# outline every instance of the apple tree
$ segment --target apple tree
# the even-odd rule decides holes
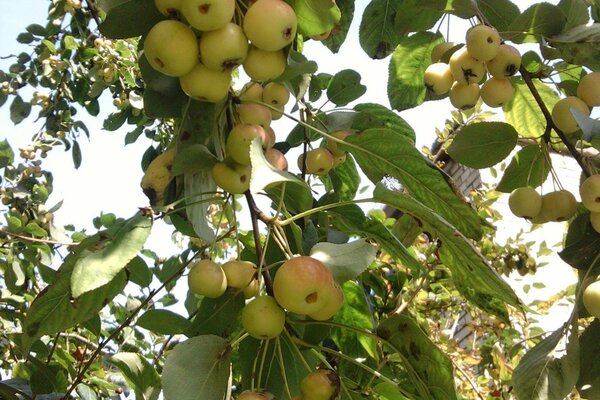
[[[0,228],[0,349],[0,396],[9,399],[51,398],[222,399],[519,399],[600,398],[599,303],[600,182],[593,150],[600,149],[598,122],[589,116],[600,100],[600,2],[589,0],[562,0],[555,5],[543,1],[521,11],[515,1],[370,0],[361,14],[353,0],[51,0],[46,25],[30,24],[16,39],[24,48],[1,75],[0,103],[14,124],[35,119],[44,122],[29,144],[15,151],[7,139],[0,142],[2,220]],[[60,172],[44,168],[47,153],[66,149],[77,169],[86,160],[79,143],[85,137],[95,140],[80,115],[97,116],[112,107],[102,126],[106,131],[126,130],[125,145],[143,140],[148,149],[138,157],[144,174],[139,187],[149,198],[127,217],[104,212],[93,220],[95,232],[58,224],[53,215],[60,208],[47,203]],[[489,206],[498,193],[510,193],[511,212],[534,223],[565,222],[566,236],[559,256],[579,273],[579,284],[561,294],[574,305],[572,314],[556,332],[541,332],[528,321],[531,314],[502,275],[536,273],[536,255],[518,236],[499,246],[493,224],[502,217]],[[352,68],[324,74],[303,44],[318,40],[335,55],[344,44],[353,20],[360,23],[359,43],[369,58],[389,60],[388,93],[377,103],[360,102],[367,88]],[[415,149],[415,131],[400,112],[449,97],[448,122],[438,131],[437,156]],[[497,186],[471,194],[459,193],[438,155],[443,154],[471,169],[494,167],[514,153]],[[563,187],[549,155],[555,151],[568,152],[581,168],[581,202]],[[184,243],[180,252],[165,257],[145,245],[154,225],[166,223]],[[469,349],[448,331],[464,315],[479,339]],[[464,43],[449,43],[442,27],[450,22],[468,22]],[[540,185],[551,178],[557,190],[541,194]],[[278,119],[287,123],[287,131],[274,129]],[[107,92],[113,99],[112,106],[100,97]]]

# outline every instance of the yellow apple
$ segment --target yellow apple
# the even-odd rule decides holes
[[[241,194],[247,191],[249,188],[251,176],[251,169],[250,165],[241,165],[231,161],[226,162],[219,162],[214,165],[211,171],[215,183],[224,190],[232,194]]]
[[[480,97],[480,88],[477,83],[463,84],[455,81],[450,90],[449,94],[449,98],[452,105],[457,108],[464,110],[469,109],[475,106]]]
[[[463,84],[478,83],[484,78],[486,71],[484,62],[476,59],[471,56],[465,46],[455,52],[450,58],[448,63],[453,76],[456,81]]]
[[[540,213],[542,205],[542,196],[534,189],[530,187],[521,187],[512,191],[508,200],[509,207],[512,213],[516,216],[528,219],[532,219]]]
[[[244,71],[252,79],[256,81],[263,81],[275,79],[281,75],[285,70],[287,66],[286,56],[282,50],[274,51],[265,51],[253,46],[250,46],[246,59],[243,64]]]
[[[431,56],[431,63],[436,63],[441,61],[443,55],[449,50],[456,46],[457,44],[453,42],[444,42],[435,46],[432,51]]]
[[[571,112],[571,108],[575,109],[586,116],[590,116],[590,110],[585,102],[577,97],[573,96],[569,96],[558,101],[552,109],[552,120],[557,128],[565,133],[572,133],[579,130],[579,126]]]
[[[343,305],[344,301],[344,293],[341,287],[335,282],[333,282],[328,294],[329,294],[329,298],[324,306],[319,310],[315,312],[307,315],[311,318],[318,321],[324,321],[329,319],[333,317],[340,310]]]
[[[208,31],[220,29],[232,20],[235,10],[235,0],[182,0],[182,14],[192,27],[201,31]]]
[[[600,281],[595,281],[587,286],[584,290],[582,298],[584,306],[589,313],[596,318],[600,318]]]
[[[233,23],[227,23],[223,28],[203,33],[200,39],[199,44],[200,55],[202,64],[211,69],[222,71],[230,71],[242,64],[247,55],[249,46],[247,39],[240,26]]]
[[[248,261],[232,260],[223,264],[222,267],[227,279],[227,286],[229,287],[243,290],[245,298],[250,298],[256,296],[259,291],[259,282],[256,276],[257,268],[256,264]]]
[[[424,73],[424,83],[429,92],[438,96],[448,93],[454,81],[453,75],[448,64],[439,62],[428,66]]]
[[[589,210],[593,212],[600,212],[600,175],[596,174],[592,175],[584,180],[580,187],[580,194],[582,201],[583,205]]]
[[[261,49],[268,51],[275,51],[280,50],[292,42],[295,36],[297,27],[297,18],[293,8],[284,1],[280,0],[258,0],[251,5],[244,16],[243,23],[243,28],[246,35],[253,45]]]
[[[189,289],[192,293],[210,298],[217,298],[224,294],[227,287],[227,282],[225,274],[221,266],[218,264],[210,260],[200,260],[192,265],[188,275],[188,283]]]
[[[492,77],[483,84],[480,91],[480,95],[483,102],[490,107],[499,107],[511,100],[514,94],[514,89],[510,80],[509,79]]]
[[[264,144],[266,139],[266,134],[264,130],[260,125],[252,124],[237,124],[230,132],[227,138],[226,147],[227,155],[235,162],[242,165],[250,165],[250,148],[252,141],[256,138],[260,138]]]
[[[288,163],[286,158],[284,154],[278,150],[274,148],[268,148],[265,152],[265,157],[269,162],[273,166],[277,169],[283,171],[287,171],[288,167]]]
[[[501,42],[500,36],[495,28],[481,24],[473,27],[468,30],[466,36],[466,47],[471,57],[484,62],[490,61],[497,55]]]
[[[231,84],[231,73],[228,71],[221,71],[210,69],[199,62],[189,73],[179,78],[182,90],[189,96],[197,100],[215,103],[224,99],[228,94]]]
[[[197,63],[199,53],[197,40],[195,34],[189,27],[182,23],[174,20],[163,20],[154,25],[148,33],[144,42],[144,54],[151,66],[156,70],[168,76],[179,77],[189,73]]]
[[[300,384],[300,392],[303,399],[310,400],[330,400],[336,398],[339,392],[341,383],[338,375],[332,369],[320,368],[304,377]]]
[[[521,56],[519,51],[513,46],[505,44],[501,44],[495,57],[491,60],[487,62],[486,66],[488,71],[493,77],[500,78],[504,78],[512,76],[519,70],[521,63]]]
[[[573,194],[566,190],[559,190],[542,195],[542,205],[540,213],[549,221],[565,221],[574,216],[577,210],[577,202]]]
[[[600,72],[595,71],[586,75],[581,79],[577,88],[577,96],[586,103],[589,107],[600,106]]]
[[[256,297],[252,300],[242,309],[241,316],[242,327],[253,337],[259,339],[269,339],[277,337],[283,331],[285,324],[285,312],[273,297],[264,295]]]

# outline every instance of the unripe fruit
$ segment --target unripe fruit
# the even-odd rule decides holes
[[[444,63],[436,63],[428,66],[424,73],[424,82],[426,87],[429,92],[435,95],[442,95],[448,92],[453,84],[454,78],[448,64]]]
[[[219,29],[223,27],[232,20],[235,10],[235,0],[182,0],[182,14],[189,23],[193,27],[201,31],[209,31]]]
[[[287,171],[288,167],[288,163],[285,155],[278,150],[274,148],[268,148],[265,152],[265,157],[269,162],[272,166],[279,170],[283,171]]]
[[[500,78],[513,76],[519,69],[521,64],[521,56],[519,51],[514,47],[503,43],[499,48],[496,57],[489,61],[486,65],[488,71],[493,77]]]
[[[230,71],[242,64],[247,55],[249,46],[247,39],[242,30],[239,26],[233,23],[227,23],[223,28],[213,31],[205,32],[200,39],[199,44],[200,55],[202,63],[208,68],[223,71]]]
[[[435,46],[432,51],[431,56],[431,63],[436,63],[441,61],[443,55],[449,50],[456,46],[458,44],[451,42],[444,42]]]
[[[286,105],[290,97],[290,93],[286,86],[280,83],[275,82],[271,82],[264,86],[262,97],[263,102],[278,107],[282,107]]]
[[[247,390],[243,392],[237,397],[237,400],[275,400],[275,396],[272,394],[268,392],[262,391],[253,391]]]
[[[316,41],[321,41],[325,40],[331,35],[332,31],[333,30],[329,30],[321,33],[317,35],[311,36],[310,38]]]
[[[232,194],[241,194],[247,191],[249,188],[251,176],[251,169],[250,165],[242,165],[234,163],[218,162],[213,167],[211,171],[215,183],[224,190]]]
[[[332,154],[325,148],[316,148],[307,152],[305,156],[301,154],[298,159],[298,166],[301,171],[303,170],[303,164],[305,164],[305,172],[310,174],[321,175],[319,176],[325,175],[333,168],[334,158]]]
[[[192,293],[210,298],[217,298],[224,294],[227,287],[227,280],[224,272],[220,265],[210,260],[202,260],[195,263],[191,268],[188,275],[188,283],[189,289]]]
[[[275,79],[281,75],[285,70],[287,66],[287,61],[285,55],[282,50],[274,51],[268,51],[262,50],[253,46],[250,46],[246,59],[243,64],[244,71],[252,79],[258,81],[263,81]]]
[[[341,287],[334,281],[329,293],[329,298],[326,303],[325,306],[316,312],[308,315],[311,318],[318,321],[323,321],[327,320],[331,318],[340,310],[343,305],[344,301],[344,293]]]
[[[258,0],[250,6],[244,16],[243,25],[244,32],[250,41],[257,47],[267,51],[276,51],[283,48],[292,42],[295,36],[297,27],[297,20],[296,15],[292,7],[282,0]]]
[[[266,149],[273,147],[276,142],[276,136],[274,131],[272,127],[270,126],[265,129],[266,137],[266,138],[263,142],[263,148]]]
[[[466,84],[462,84],[455,81],[449,93],[449,98],[452,105],[457,108],[462,110],[469,109],[475,106],[480,97],[480,86],[476,83]]]
[[[227,279],[227,286],[233,288],[242,289],[245,298],[250,298],[256,296],[259,290],[259,282],[256,278],[257,267],[254,263],[247,261],[232,260],[223,264],[222,267]]]
[[[259,339],[269,339],[277,337],[283,331],[285,323],[285,311],[279,306],[274,298],[270,296],[257,296],[252,300],[242,309],[241,316],[242,327],[253,337]]]
[[[595,281],[587,286],[584,290],[582,298],[584,306],[589,313],[596,318],[600,318],[600,281]]]
[[[332,275],[328,268],[321,262],[313,258],[306,256],[299,256],[286,261],[282,265],[277,271],[273,283],[273,290],[275,298],[280,305],[292,312],[300,314],[311,314],[317,312],[325,306],[330,297],[329,292],[333,283]]]
[[[181,0],[155,0],[155,4],[157,8],[163,15],[168,16],[174,16],[181,12]]]
[[[528,219],[532,219],[539,214],[542,206],[542,196],[534,189],[530,187],[521,187],[512,191],[508,200],[509,207],[512,213],[516,216]]]
[[[236,108],[241,123],[246,124],[254,124],[262,126],[265,129],[269,127],[271,123],[272,119],[272,115],[270,109],[265,106],[259,104],[251,103],[245,103],[243,104],[239,104]]]
[[[163,20],[154,25],[148,33],[144,42],[144,54],[151,66],[156,70],[168,76],[179,77],[189,73],[194,67],[198,61],[198,44],[194,32],[187,26],[180,22],[172,20]]]
[[[480,91],[480,95],[483,102],[490,107],[500,107],[507,102],[511,100],[514,94],[514,89],[510,80],[502,78],[496,78],[492,77],[483,84]]]
[[[585,102],[574,96],[569,96],[558,101],[552,109],[552,119],[557,128],[565,133],[572,133],[578,131],[580,127],[570,111],[572,107],[584,115],[589,117],[590,110]]]
[[[484,25],[476,25],[468,30],[466,36],[466,47],[471,57],[484,62],[490,61],[497,55],[499,47],[500,47],[501,39],[495,28]]]
[[[339,149],[337,141],[327,139],[326,147],[331,153],[335,157],[339,157],[345,155],[346,151]],[[346,130],[342,130],[331,133],[331,136],[341,140],[345,140],[352,132]]]
[[[263,143],[266,139],[266,134],[263,128],[259,125],[240,124],[235,126],[230,132],[227,138],[226,146],[227,154],[232,160],[241,165],[250,165],[250,148],[252,141],[256,138],[260,138]]]
[[[577,202],[573,194],[566,190],[561,190],[548,193],[542,196],[542,205],[540,213],[549,221],[565,221],[574,216],[577,210]]]
[[[215,103],[224,99],[228,93],[231,83],[231,74],[227,71],[219,71],[208,68],[199,62],[190,72],[179,79],[182,90],[189,96],[197,100],[205,101]]]
[[[304,377],[300,384],[300,391],[303,399],[310,400],[329,400],[335,398],[339,392],[341,382],[337,374],[332,370],[323,368],[313,372]]]
[[[590,221],[593,228],[596,232],[600,233],[600,213],[598,212],[590,212]]]
[[[592,212],[600,212],[600,175],[596,174],[589,177],[584,180],[580,187],[580,194],[583,204],[586,208]]]
[[[342,154],[344,155],[334,157],[334,161],[333,168],[335,168],[341,164],[346,161],[347,155],[348,154]]]
[[[484,62],[474,59],[469,53],[465,47],[463,47],[455,52],[449,59],[449,65],[453,76],[456,81],[463,84],[474,83],[479,83],[485,75],[485,66]]]
[[[244,85],[244,86],[241,90],[239,95],[239,99],[243,102],[263,102],[263,88],[261,84],[257,82],[253,82],[251,81]]]
[[[589,107],[600,106],[600,72],[595,71],[588,74],[581,79],[577,88],[577,96],[586,103]]]

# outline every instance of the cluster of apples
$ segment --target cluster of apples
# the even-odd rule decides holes
[[[514,94],[514,89],[509,78],[519,70],[521,63],[521,56],[518,50],[513,46],[503,43],[495,28],[481,24],[470,28],[466,34],[466,45],[453,52],[447,63],[440,61],[446,52],[453,50],[458,45],[450,42],[441,43],[434,48],[431,55],[432,63],[426,70],[424,74],[425,85],[430,93],[437,96],[448,94],[453,106],[460,109],[468,109],[473,107],[480,98],[487,105],[491,107],[499,107],[511,100]],[[492,76],[479,86],[486,76],[486,71]]]
[[[590,211],[590,221],[593,228],[596,232],[600,233],[600,175],[596,174],[585,179],[582,183],[579,189],[582,202],[585,208]]]
[[[156,7],[167,16],[176,16],[187,23],[172,19],[162,20],[152,27],[145,39],[144,46],[144,54],[150,65],[156,70],[166,75],[179,78],[182,89],[188,96],[201,101],[218,102],[228,94],[232,80],[232,71],[240,65],[252,80],[263,81],[275,79],[286,69],[287,61],[283,48],[290,44],[295,37],[297,26],[297,17],[292,7],[282,0],[258,0],[249,6],[243,18],[242,27],[232,22],[236,8],[236,0],[155,0]],[[199,41],[196,34],[197,31],[201,33]]]
[[[600,72],[591,72],[583,77],[580,81],[577,88],[577,96],[568,96],[558,101],[554,106],[552,110],[552,119],[555,126],[565,133],[574,133],[580,128],[578,123],[572,114],[571,109],[575,109],[584,116],[590,116],[592,107],[600,106]]]
[[[573,217],[577,210],[577,201],[574,195],[568,190],[559,190],[550,192],[543,195],[539,194],[534,188],[528,187],[521,187],[516,189],[510,194],[508,203],[511,211],[515,216],[524,218],[529,220],[535,224],[541,224],[552,221],[558,222],[565,221]]]
[[[222,265],[210,260],[201,260],[192,265],[188,275],[188,287],[192,293],[210,298],[217,298],[223,295],[228,287],[235,288],[243,291],[245,298],[254,298],[246,304],[241,314],[242,327],[252,336],[259,339],[268,339],[276,337],[282,332],[285,324],[285,309],[296,314],[307,315],[315,320],[323,321],[332,318],[342,306],[344,301],[343,289],[334,281],[331,271],[321,262],[308,256],[299,256],[284,262],[275,275],[273,282],[274,297],[267,295],[259,295],[260,284],[258,278],[256,265],[247,261],[229,261]]]
[[[310,373],[303,378],[300,384],[300,395],[293,398],[293,400],[331,400],[337,397],[340,389],[340,379],[336,372],[327,368],[320,368]],[[248,390],[243,392],[238,396],[237,400],[275,400],[275,396],[267,391],[252,391]]]
[[[322,176],[327,174],[333,169],[345,161],[347,156],[345,151],[338,147],[338,143],[333,140],[327,140],[325,147],[314,148],[299,156],[297,161],[299,170],[307,173]],[[343,140],[351,134],[351,132],[347,130],[342,130],[331,133],[332,136],[338,139]]]

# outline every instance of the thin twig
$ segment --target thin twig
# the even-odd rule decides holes
[[[258,224],[259,217],[259,213],[257,213],[258,207],[257,207],[252,195],[248,190],[245,193],[246,198],[250,211],[251,218],[255,245],[257,258],[257,262],[259,263],[259,269],[261,266],[261,262],[263,259],[263,252]],[[265,287],[268,295],[273,296],[273,284],[272,279],[270,273],[268,269],[262,269],[262,275],[265,283]]]

